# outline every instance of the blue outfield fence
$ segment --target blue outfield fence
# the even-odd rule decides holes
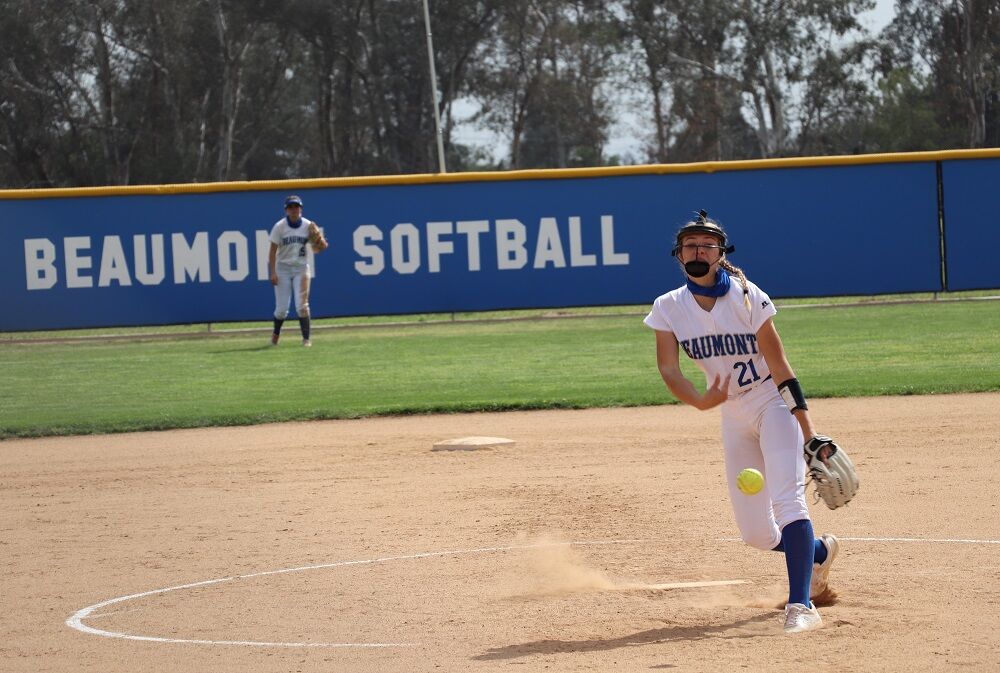
[[[322,225],[332,248],[316,257],[311,306],[316,317],[647,303],[684,280],[669,252],[675,231],[701,207],[726,227],[737,250],[730,259],[772,296],[789,297],[897,293],[1000,286],[1000,273],[985,255],[972,254],[1000,236],[994,223],[1000,152],[970,152],[904,155],[462,175],[24,192],[0,192],[0,273],[3,289],[0,331],[215,322],[270,320],[274,299],[267,272],[268,232],[283,213],[283,196],[295,192],[305,200],[304,214]],[[945,228],[939,217],[939,173],[943,182]],[[947,250],[948,288],[943,285],[941,250]]]
[[[952,291],[975,289],[990,289],[1000,287],[1000,267],[995,258],[995,251],[1000,249],[1000,158],[973,161],[943,161],[942,168],[945,234],[944,238],[948,289]]]

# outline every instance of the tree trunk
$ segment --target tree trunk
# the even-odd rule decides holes
[[[765,71],[764,91],[771,123],[771,131],[768,149],[766,156],[772,157],[783,152],[786,144],[787,131],[785,119],[784,104],[784,96],[776,77],[771,54],[768,50],[763,56]]]
[[[985,49],[981,48],[973,32],[973,24],[975,20],[974,0],[966,0],[961,3],[962,38],[963,46],[961,58],[966,102],[966,115],[968,127],[968,142],[970,148],[984,147],[986,131],[985,108],[984,63]]]
[[[114,86],[115,75],[111,65],[109,51],[104,35],[104,27],[99,8],[93,5],[90,16],[91,30],[94,40],[94,58],[98,69],[96,82],[99,96],[100,134],[105,162],[107,179],[113,184],[127,184],[127,168],[123,167],[119,152],[117,139],[118,133],[118,122],[115,108],[116,104]]]
[[[254,32],[249,26],[245,26],[243,34],[237,39],[233,39],[220,0],[215,0],[216,24],[222,65],[217,140],[217,159],[215,179],[221,181],[230,180],[233,161],[233,148],[237,116],[241,100],[243,64],[247,50],[254,36]]]

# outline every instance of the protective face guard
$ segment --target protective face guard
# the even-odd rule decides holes
[[[727,245],[727,237],[725,232],[720,225],[709,219],[705,210],[698,211],[698,218],[694,221],[685,224],[677,233],[675,239],[675,244],[671,252],[671,256],[676,256],[680,249],[682,240],[686,236],[694,234],[706,234],[714,236],[719,239],[720,247],[724,253],[731,253],[735,251],[735,247],[731,245]]]

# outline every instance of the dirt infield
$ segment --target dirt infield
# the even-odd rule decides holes
[[[1000,487],[994,466],[1000,427],[1000,394],[816,401],[812,415],[819,428],[850,448],[863,480],[859,498],[845,510],[812,509],[818,532],[833,531],[844,539],[831,579],[840,600],[820,610],[826,625],[818,632],[786,637],[776,607],[785,591],[783,558],[738,543],[724,486],[717,413],[676,407],[429,416],[0,442],[3,671],[392,671],[838,671],[996,671],[1000,665],[1000,563]],[[431,451],[434,442],[469,435],[508,437],[516,445],[479,451]],[[742,584],[666,589],[650,585],[727,580]]]

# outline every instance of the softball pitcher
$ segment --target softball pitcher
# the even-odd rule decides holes
[[[686,223],[677,233],[672,254],[678,259],[687,277],[686,285],[658,297],[643,322],[655,331],[658,370],[670,391],[680,400],[704,411],[722,404],[722,437],[730,500],[743,541],[756,549],[784,551],[790,589],[784,615],[784,630],[790,634],[820,627],[823,620],[811,600],[826,590],[830,568],[838,553],[838,540],[830,534],[815,538],[805,497],[806,463],[803,459],[803,437],[817,440],[804,398],[772,320],[776,310],[768,295],[747,279],[743,271],[729,263],[725,255],[733,251],[721,226],[701,210],[696,220]],[[702,395],[682,373],[678,361],[681,348],[706,373],[707,389]],[[765,475],[765,490],[748,496],[736,487],[737,474],[745,468],[755,468]]]
[[[309,263],[309,251],[319,252],[326,248],[327,244],[316,224],[302,216],[303,205],[299,196],[287,196],[284,203],[286,216],[272,226],[270,234],[269,265],[271,282],[274,287],[275,300],[274,325],[271,341],[271,346],[278,346],[281,330],[293,296],[302,334],[303,346],[311,347],[309,298],[312,273]]]

